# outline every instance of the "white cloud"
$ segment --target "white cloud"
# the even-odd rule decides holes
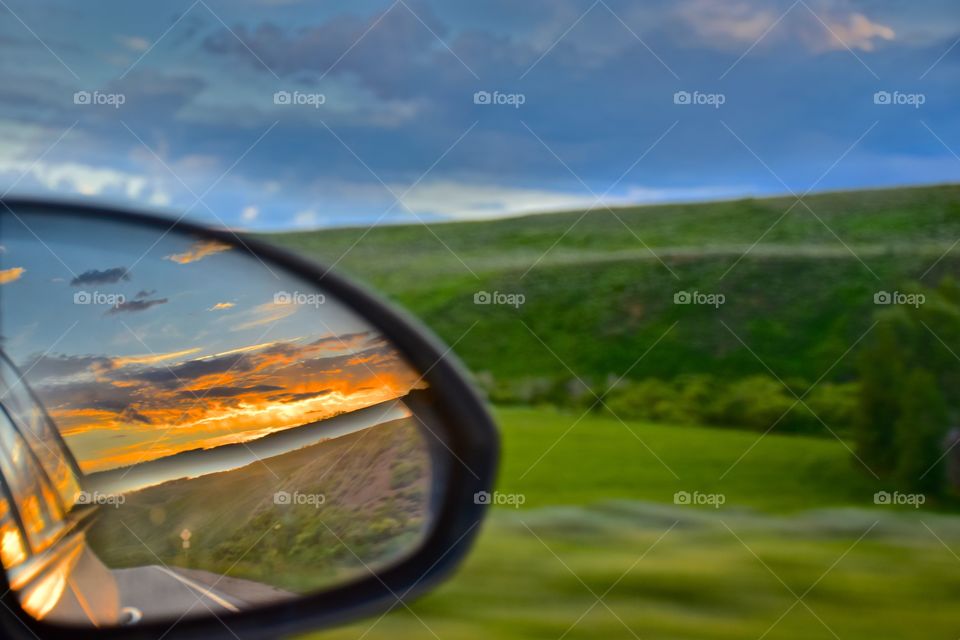
[[[739,2],[719,3],[712,0],[696,0],[679,5],[678,14],[696,33],[712,43],[728,41],[751,44],[761,38],[775,23],[778,17],[772,10],[743,1]]]
[[[111,168],[72,162],[59,163],[42,161],[36,162],[11,158],[0,158],[0,184],[6,188],[13,186],[18,189],[28,191],[34,186],[47,191],[66,193],[75,193],[87,196],[121,196],[134,201],[143,201],[155,206],[167,206],[171,199],[162,186],[143,175]]]
[[[149,41],[142,37],[134,36],[118,36],[117,41],[131,51],[141,53],[147,50],[150,45]]]
[[[259,215],[259,208],[251,205],[244,208],[241,213],[241,219],[246,222],[251,222],[257,219]]]
[[[711,45],[732,48],[750,47],[763,43],[803,44],[808,51],[819,52],[847,49],[873,51],[879,40],[890,41],[895,39],[896,33],[891,27],[873,21],[861,13],[843,13],[817,2],[793,5],[788,11],[783,7],[771,11],[768,2],[759,0],[740,0],[735,2],[719,3],[714,0],[694,0],[681,4],[677,11],[678,17],[698,36]]]
[[[589,208],[597,202],[592,194],[507,187],[496,185],[473,185],[447,181],[419,184],[403,198],[403,203],[417,214],[459,219],[482,219],[525,214]],[[713,188],[669,188],[659,189],[632,185],[603,197],[601,204],[616,206],[650,203],[700,200],[732,196],[745,191],[738,188],[723,189]],[[394,190],[402,193],[402,187]]]
[[[163,190],[156,190],[147,200],[148,203],[156,207],[167,207],[171,204],[172,200],[171,196]]]
[[[875,50],[875,41],[879,39],[890,41],[894,40],[896,35],[894,30],[888,26],[873,22],[862,14],[856,13],[840,19],[826,20],[829,28],[826,38],[819,46],[823,49],[828,50],[848,48],[869,51]]]
[[[315,225],[318,219],[317,212],[313,210],[305,210],[297,213],[294,217],[293,222],[296,227],[307,227]]]

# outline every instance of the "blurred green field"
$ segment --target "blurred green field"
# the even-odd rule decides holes
[[[920,525],[909,519],[863,513],[817,514],[804,518],[744,517],[723,513],[692,516],[681,508],[656,509],[643,505],[610,503],[588,508],[573,507],[514,513],[496,512],[478,545],[456,577],[406,610],[399,604],[396,612],[309,637],[340,640],[430,638],[457,640],[482,637],[555,640],[559,638],[738,639],[745,638],[939,640],[956,639],[960,626],[955,604],[960,584],[957,559]],[[931,518],[926,522],[937,535],[955,545],[959,538],[956,524]]]
[[[524,478],[526,471],[578,416],[546,410],[500,410],[505,456],[498,490],[525,494],[523,508],[496,507],[471,557],[452,580],[406,609],[310,637],[342,640],[439,637],[444,640],[475,638],[748,638],[957,638],[960,627],[955,601],[960,591],[960,559],[948,547],[960,550],[960,518],[931,511],[873,507],[871,484],[852,466],[842,443],[802,437],[768,436],[721,482],[716,479],[757,438],[755,433],[628,423],[636,437],[615,419],[589,417],[575,426]],[[719,508],[670,505],[675,490],[725,493],[728,502]],[[651,456],[639,437],[673,469],[679,479]]]
[[[411,608],[312,637],[351,640],[387,638],[654,638],[668,640],[703,638],[960,638],[960,522],[955,505],[929,502],[917,510],[875,506],[874,492],[888,489],[859,464],[846,444],[823,430],[817,437],[724,428],[615,419],[606,410],[581,415],[594,398],[588,393],[570,402],[553,402],[557,390],[572,397],[581,380],[601,394],[614,379],[672,381],[692,373],[727,382],[766,377],[751,406],[783,381],[799,394],[816,382],[857,387],[856,344],[875,320],[877,291],[906,291],[960,276],[960,256],[950,249],[960,234],[960,185],[817,194],[803,198],[812,211],[788,198],[623,208],[614,213],[576,211],[491,221],[272,234],[268,239],[346,272],[412,311],[448,342],[488,389],[552,386],[555,395],[542,400],[569,408],[500,408],[504,453],[498,490],[524,496],[522,508],[496,507],[473,554],[455,578]],[[722,494],[725,504],[718,509],[674,504],[675,493]],[[524,294],[520,307],[474,304],[477,291]],[[674,304],[677,291],[724,294],[723,306]]]
[[[884,488],[851,460],[850,452],[838,440],[770,434],[764,437],[752,432],[690,426],[678,426],[625,422],[592,414],[586,416],[549,409],[500,409],[496,413],[503,432],[503,457],[498,486],[500,491],[526,495],[525,509],[559,505],[589,505],[602,500],[623,499],[670,503],[677,491],[726,494],[728,507],[744,507],[773,512],[785,512],[831,506],[872,505],[874,491]]]

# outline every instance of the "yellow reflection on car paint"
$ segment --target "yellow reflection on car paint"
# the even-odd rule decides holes
[[[7,525],[0,535],[0,559],[5,567],[11,567],[23,562],[26,558],[26,553],[19,532],[12,526]]]

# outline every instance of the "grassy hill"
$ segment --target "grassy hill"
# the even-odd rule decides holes
[[[614,211],[568,212],[490,221],[271,234],[268,239],[358,277],[413,311],[450,344],[473,370],[508,380],[533,376],[572,376],[558,358],[591,384],[622,374],[676,322],[674,329],[630,372],[630,378],[664,377],[703,372],[736,377],[769,372],[734,336],[734,332],[781,377],[811,382],[819,378],[868,327],[875,308],[872,295],[879,290],[902,290],[920,283],[934,286],[943,276],[960,274],[960,251],[945,254],[960,236],[960,185],[812,195],[806,201],[812,212],[791,198],[749,199],[716,203],[621,208]],[[527,302],[519,307],[474,305],[477,291],[523,293]],[[676,291],[722,293],[727,301],[720,307],[673,304]],[[846,359],[831,371],[827,380],[846,380],[852,376],[852,360]]]

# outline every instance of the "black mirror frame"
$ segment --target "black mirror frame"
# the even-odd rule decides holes
[[[487,408],[468,381],[463,366],[437,338],[412,317],[349,280],[313,262],[259,240],[225,229],[215,229],[178,219],[106,205],[26,198],[0,198],[0,244],[4,224],[20,224],[18,212],[106,220],[190,235],[220,242],[264,261],[329,292],[383,333],[396,347],[436,393],[439,435],[450,454],[446,486],[435,523],[415,551],[380,573],[365,575],[346,584],[293,600],[221,617],[212,615],[143,625],[86,630],[38,621],[21,609],[17,596],[8,587],[5,572],[0,571],[0,636],[16,639],[68,640],[82,635],[103,640],[156,640],[162,635],[169,639],[272,638],[329,627],[397,607],[439,583],[460,563],[476,538],[487,504],[477,504],[475,493],[492,490],[499,454],[499,436]]]

